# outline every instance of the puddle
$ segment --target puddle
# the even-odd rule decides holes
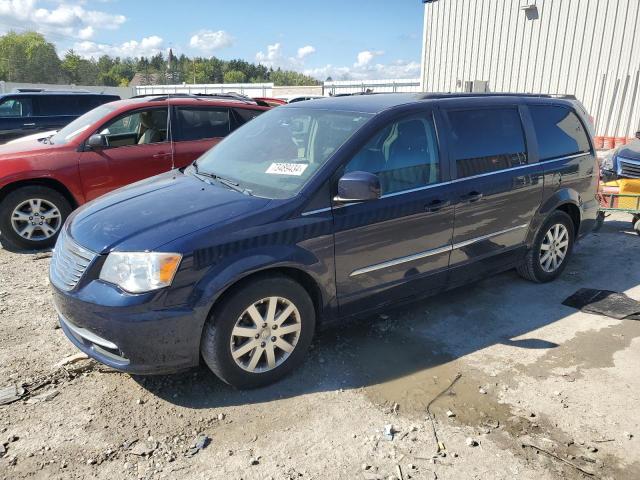
[[[526,366],[526,375],[547,378],[554,375],[553,370],[558,367],[565,368],[571,367],[576,369],[576,373],[571,375],[575,378],[579,378],[584,374],[583,370],[614,367],[614,354],[620,351],[629,348],[633,339],[640,336],[640,321],[628,320],[622,320],[618,324],[598,330],[591,330],[577,333],[574,337],[564,343],[558,348],[550,350],[533,364]]]

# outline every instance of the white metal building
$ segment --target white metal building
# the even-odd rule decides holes
[[[597,135],[607,137],[632,137],[640,126],[640,0],[423,0],[425,5],[421,88],[426,91],[492,91],[567,94],[573,94],[582,101],[595,119]]]

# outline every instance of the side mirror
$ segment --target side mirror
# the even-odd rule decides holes
[[[638,139],[640,139],[640,131],[638,131],[635,133],[635,137]]]
[[[360,171],[355,171],[344,174],[338,181],[338,194],[333,200],[337,202],[355,202],[375,200],[380,198],[381,194],[381,190],[380,181],[377,175],[368,172]]]
[[[94,150],[98,150],[107,147],[108,145],[107,139],[105,135],[98,134],[94,134],[89,137],[86,144],[90,149]]]

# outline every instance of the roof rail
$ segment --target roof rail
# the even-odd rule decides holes
[[[191,98],[196,99],[221,98],[230,99],[247,103],[260,105],[261,102],[249,97],[248,96],[233,92],[226,93],[206,93],[202,94],[200,93],[196,94],[188,93],[168,93],[144,94],[136,95],[130,98],[149,98],[149,101],[164,101],[173,98]]]
[[[577,100],[574,94],[544,94],[528,93],[506,92],[444,92],[442,93],[425,93],[419,94],[419,98],[424,99],[464,97],[500,96],[509,97],[520,97],[543,98],[555,98],[573,100]]]
[[[93,93],[98,94],[98,92],[92,92],[88,90],[82,89],[56,89],[34,88],[29,88],[27,87],[21,88],[20,87],[13,90],[14,93],[83,93],[81,94],[88,93]]]

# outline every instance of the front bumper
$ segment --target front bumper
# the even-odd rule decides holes
[[[110,367],[133,374],[160,374],[171,373],[196,366],[199,362],[200,339],[205,316],[191,309],[183,307],[160,308],[162,293],[145,297],[121,295],[119,305],[103,305],[94,303],[96,298],[107,298],[114,299],[113,295],[100,295],[99,289],[113,290],[114,287],[100,282],[92,282],[79,292],[65,292],[53,287],[53,299],[62,330],[74,345],[91,357]]]

